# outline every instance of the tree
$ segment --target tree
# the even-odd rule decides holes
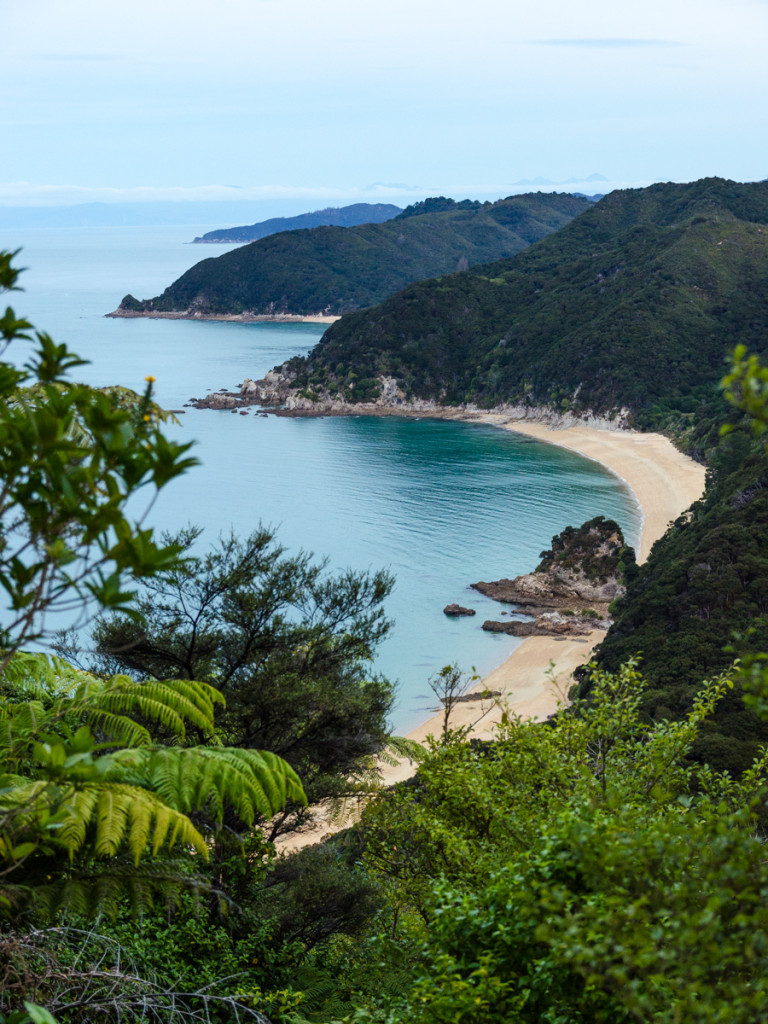
[[[687,763],[686,755],[702,723],[732,684],[724,677],[705,686],[685,722],[645,723],[641,711],[643,682],[632,664],[615,675],[596,671],[590,702],[545,724],[507,719],[495,744],[479,746],[455,743],[435,748],[415,784],[384,797],[366,813],[367,860],[400,907],[401,931],[415,965],[409,992],[390,1006],[359,1019],[416,1024],[486,1024],[547,1021],[568,1024],[606,1020],[706,1024],[723,1021],[751,1023],[762,1013],[768,987],[768,875],[762,842],[755,833],[756,813],[766,796],[767,754],[737,784],[727,775]]]
[[[74,669],[60,659],[18,652],[5,668],[0,708],[0,916],[47,915],[62,905],[73,904],[77,912],[104,913],[115,898],[153,888],[152,878],[137,871],[140,860],[174,848],[193,850],[205,862],[209,855],[207,831],[221,821],[227,804],[243,824],[251,825],[257,815],[270,816],[281,809],[289,797],[298,802],[305,800],[297,775],[276,755],[219,746],[186,746],[187,727],[191,726],[208,740],[214,737],[214,708],[223,703],[221,695],[207,684],[184,681],[137,683],[122,675],[103,679]],[[150,730],[159,725],[176,746],[157,745]],[[173,874],[167,872],[160,887],[167,889]],[[203,812],[196,824],[189,817],[190,812]],[[129,855],[127,862],[118,860],[123,852]]]
[[[99,667],[157,679],[180,677],[211,683],[221,690],[227,701],[221,724],[228,744],[268,749],[285,758],[301,776],[310,800],[347,793],[369,768],[371,756],[387,743],[386,717],[394,698],[391,684],[369,671],[373,652],[390,627],[381,605],[394,584],[389,574],[346,571],[332,576],[306,552],[288,556],[269,530],[261,528],[245,540],[224,537],[204,556],[192,554],[191,545],[200,532],[192,529],[167,540],[184,548],[185,558],[175,567],[146,580],[131,615],[117,614],[98,621],[93,632]]]
[[[178,559],[179,545],[158,542],[127,504],[146,490],[149,505],[159,490],[194,462],[186,456],[188,446],[169,441],[158,426],[164,416],[151,401],[152,377],[143,396],[112,388],[107,392],[68,382],[65,373],[83,361],[17,317],[10,306],[0,320],[3,356],[12,343],[33,342],[32,355],[22,369],[0,358],[0,586],[6,600],[0,635],[0,1016],[16,1024],[51,1024],[51,1014],[25,997],[52,980],[62,998],[49,1004],[62,1012],[80,1013],[91,998],[77,999],[97,975],[108,989],[113,976],[59,964],[42,944],[36,926],[67,908],[69,913],[104,917],[129,896],[139,910],[149,905],[158,892],[165,899],[182,885],[201,886],[192,866],[204,865],[226,812],[229,823],[248,828],[257,816],[270,817],[291,801],[300,805],[305,799],[297,773],[273,754],[222,746],[213,726],[216,705],[224,706],[224,697],[204,680],[137,681],[123,675],[90,676],[63,661],[20,649],[48,635],[46,614],[68,610],[80,625],[96,608],[127,608],[133,597],[129,581],[169,568]],[[139,994],[129,1004],[137,1020],[161,1013],[170,1019],[178,992],[149,993],[141,979],[127,979]],[[0,291],[17,289],[11,253],[0,253]],[[188,746],[189,730],[200,742]]]
[[[0,586],[8,603],[1,623],[6,662],[17,648],[46,636],[45,615],[50,610],[65,611],[84,623],[96,607],[127,607],[133,597],[125,582],[170,565],[178,550],[172,545],[157,545],[151,530],[126,510],[128,498],[146,492],[150,506],[157,492],[196,461],[187,456],[188,446],[169,441],[160,430],[161,413],[151,400],[153,378],[148,377],[145,395],[114,391],[102,391],[67,381],[64,375],[84,361],[44,333],[35,332],[32,352],[22,367],[0,360]],[[32,326],[8,307],[0,320],[0,357],[6,354],[10,346],[33,341]],[[12,253],[0,252],[0,292],[18,289]]]

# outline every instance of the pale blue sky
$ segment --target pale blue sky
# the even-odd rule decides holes
[[[100,0],[0,0],[0,205],[160,199],[293,198],[305,208],[357,197],[404,199],[421,194],[498,195],[520,190],[513,183],[541,176],[558,182],[599,173],[609,179],[586,190],[716,174],[745,181],[768,176],[766,113],[768,5],[764,0],[644,0],[526,3],[479,0],[428,4],[421,0],[215,0],[137,0],[117,6]]]

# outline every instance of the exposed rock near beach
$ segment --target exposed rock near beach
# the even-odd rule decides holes
[[[596,629],[607,630],[612,622],[609,618],[602,619],[594,615],[566,614],[558,612],[545,612],[531,620],[510,620],[505,622],[489,620],[483,623],[482,629],[488,632],[503,633],[517,637],[540,636],[586,636]]]
[[[445,615],[454,617],[463,616],[474,616],[477,612],[473,609],[464,607],[454,603],[446,606],[443,610]]]
[[[535,572],[514,578],[472,584],[473,588],[490,598],[522,608],[532,617],[528,620],[486,621],[482,628],[487,631],[504,633],[521,637],[535,635],[585,635],[594,629],[606,629],[610,626],[609,607],[611,602],[625,593],[626,581],[637,571],[634,550],[625,544],[621,528],[614,521],[598,516],[578,528],[568,527],[553,539],[551,548],[541,554],[541,561]]]

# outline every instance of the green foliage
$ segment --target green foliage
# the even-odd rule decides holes
[[[331,327],[307,359],[290,362],[299,387],[311,378],[316,387],[343,386],[353,373],[359,378],[395,377],[410,396],[453,404],[473,402],[483,407],[512,403],[610,415],[627,408],[636,425],[652,429],[668,427],[682,436],[700,420],[710,419],[726,355],[737,342],[763,353],[768,325],[763,297],[768,289],[768,184],[705,179],[687,185],[661,184],[645,189],[615,191],[553,234],[517,255],[446,278],[413,283],[375,308],[347,316]]]
[[[416,914],[406,935],[413,963],[412,986],[405,997],[384,1000],[373,993],[355,1019],[420,1024],[470,1024],[655,1020],[669,1024],[755,1021],[766,998],[768,873],[760,840],[754,835],[754,814],[767,793],[765,757],[737,784],[729,776],[691,767],[686,756],[701,726],[732,684],[724,679],[706,685],[684,722],[647,724],[642,717],[643,683],[631,663],[614,676],[596,671],[591,701],[547,724],[508,719],[494,745],[436,747],[415,783],[383,798],[365,813],[367,858],[403,915]]]
[[[426,200],[394,220],[354,227],[317,227],[312,230],[277,233],[219,257],[199,262],[156,298],[140,303],[129,295],[122,305],[126,311],[184,311],[217,314],[249,312],[264,315],[286,312],[298,314],[339,314],[378,303],[411,281],[453,272],[463,257],[472,265],[515,253],[565,224],[588,207],[589,201],[568,195],[530,195],[510,197],[493,204],[455,203],[449,200]]]
[[[732,406],[739,410],[747,416],[754,434],[761,435],[768,429],[768,368],[763,365],[755,354],[748,354],[745,345],[738,345],[734,351],[732,358],[732,369],[722,382],[726,398]],[[729,434],[734,427],[730,425],[721,430],[722,434]]]
[[[599,515],[577,528],[570,526],[552,538],[552,548],[540,553],[541,561],[535,571],[544,573],[560,570],[574,572],[586,576],[589,580],[604,582],[612,577],[623,583],[634,575],[636,568],[634,549],[624,543],[623,532],[617,523]]]
[[[189,531],[173,539],[188,552],[182,564],[147,581],[131,616],[117,616],[98,622],[94,634],[102,671],[127,671],[139,678],[183,678],[210,682],[224,693],[228,704],[220,719],[226,742],[239,747],[268,749],[285,758],[300,775],[311,801],[352,792],[368,772],[371,757],[387,743],[386,717],[393,699],[391,685],[370,671],[374,649],[390,628],[381,605],[394,583],[387,573],[344,572],[332,576],[306,552],[288,557],[268,529],[260,529],[244,541],[229,536],[203,556],[192,555],[189,549],[198,532]]]
[[[125,509],[129,497],[146,493],[148,504],[167,483],[195,462],[185,455],[190,446],[169,441],[160,430],[156,408],[151,401],[151,377],[144,395],[127,400],[124,392],[113,394],[65,381],[65,373],[83,363],[64,346],[55,344],[47,334],[36,332],[9,307],[0,320],[1,356],[11,347],[32,342],[32,350],[23,368],[0,361],[0,519],[3,525],[0,541],[0,585],[7,605],[2,624],[7,657],[20,646],[45,636],[45,613],[50,610],[66,611],[85,622],[95,606],[127,607],[133,595],[125,586],[127,578],[146,575],[170,564],[178,551],[173,545],[157,545],[151,531]],[[0,253],[0,291],[16,290],[19,271],[12,266],[13,253]]]
[[[611,671],[636,652],[642,652],[643,669],[649,684],[643,707],[651,718],[679,718],[687,712],[702,677],[725,669],[735,657],[768,650],[768,456],[748,450],[747,457],[734,465],[716,456],[712,462],[720,471],[711,475],[706,495],[673,524],[653,548],[649,558],[628,583],[627,595],[613,604],[614,624],[593,656],[601,667]],[[743,705],[739,685],[702,729],[693,751],[694,757],[737,774],[746,769],[768,738],[768,726]],[[583,672],[577,695],[585,698],[590,691],[589,673]]]
[[[247,825],[257,816],[275,815],[289,799],[300,802],[304,799],[297,775],[275,755],[214,746],[166,747],[154,745],[149,726],[157,724],[180,740],[189,725],[208,737],[214,735],[213,710],[222,697],[207,684],[190,682],[136,683],[125,677],[103,680],[75,670],[58,659],[17,653],[1,680],[0,712],[0,913],[18,915],[21,908],[52,909],[64,900],[84,911],[90,907],[77,866],[112,860],[125,850],[136,866],[142,858],[174,847],[194,849],[204,861],[209,856],[205,834],[188,818],[191,812],[204,812],[208,821],[221,823],[226,805]],[[104,892],[98,892],[100,912],[105,910]],[[131,715],[143,718],[146,726],[133,721]]]

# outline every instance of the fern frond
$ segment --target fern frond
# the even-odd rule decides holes
[[[197,747],[193,748],[167,748],[133,751],[131,757],[120,759],[118,772],[125,780],[157,793],[170,805],[185,813],[195,810],[204,810],[217,820],[221,820],[225,805],[229,805],[245,823],[251,824],[256,816],[271,817],[290,800],[304,805],[307,801],[298,776],[284,760],[270,753],[219,747]]]
[[[396,764],[398,759],[406,758],[420,764],[426,757],[428,752],[422,744],[407,737],[395,736],[388,736],[384,750],[378,754],[387,763]]]
[[[15,695],[41,700],[65,694],[77,688],[90,674],[76,668],[58,656],[41,653],[16,651],[0,675],[0,689]]]
[[[87,700],[89,704],[116,714],[138,714],[168,729],[181,741],[185,738],[187,724],[192,724],[207,736],[213,733],[214,705],[223,702],[223,697],[209,684],[187,681],[151,681],[137,683],[125,676],[117,676],[106,681],[98,694],[89,693]]]
[[[144,726],[125,715],[119,715],[102,708],[81,708],[79,718],[92,729],[99,736],[108,738],[109,743],[116,746],[130,748],[152,745],[152,736]]]
[[[169,805],[158,795],[138,787],[108,781],[83,786],[63,805],[68,814],[56,836],[56,842],[73,855],[84,845],[88,829],[95,828],[93,850],[95,857],[106,858],[114,857],[123,846],[127,845],[136,865],[151,842],[152,852],[156,855],[162,847],[190,846],[207,859],[208,854],[204,839],[185,814]]]
[[[149,732],[135,725],[136,716],[158,724],[182,741],[186,737],[186,725],[192,725],[208,737],[213,736],[215,705],[225,703],[222,694],[208,683],[183,680],[137,682],[125,675],[102,678],[75,668],[62,659],[51,655],[17,651],[0,677],[0,689],[14,697],[37,702],[52,718],[76,720],[104,731],[117,730],[111,737],[117,745],[147,745]],[[0,709],[0,718],[5,717]]]
[[[112,917],[125,910],[127,904],[132,913],[138,915],[147,912],[157,905],[158,898],[163,902],[173,905],[181,893],[201,894],[209,890],[211,883],[202,877],[190,873],[188,861],[180,858],[166,858],[161,862],[146,861],[136,866],[131,858],[119,856],[106,863],[79,865],[67,876],[56,877],[35,888],[35,906],[44,919],[51,920],[61,911],[65,909],[74,915],[89,918],[100,916]]]

